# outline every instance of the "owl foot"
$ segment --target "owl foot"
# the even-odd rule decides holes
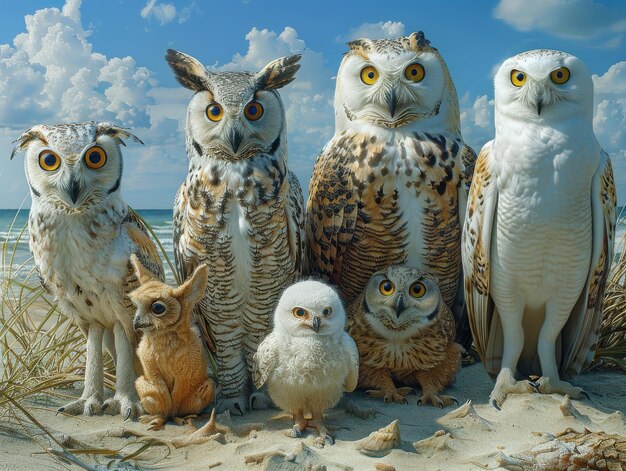
[[[58,412],[65,413],[71,415],[82,415],[80,414],[91,416],[97,413],[101,410],[102,402],[101,396],[97,394],[94,394],[85,398],[82,397],[63,406],[58,409]]]
[[[152,431],[156,431],[164,429],[164,425],[166,420],[163,416],[157,415],[143,415],[139,417],[139,422],[149,425],[148,430]]]
[[[196,418],[199,416],[195,414],[191,414],[183,417],[175,417],[171,420],[177,425],[181,425],[179,426],[187,425],[191,425],[192,423],[192,419]]]
[[[569,383],[564,381],[552,379],[545,376],[530,384],[540,393],[545,394],[550,394],[555,393],[564,395],[568,395],[573,399],[581,400],[583,397],[590,401],[589,395],[581,388],[573,386]]]
[[[454,402],[458,407],[459,403],[458,401],[454,396],[439,395],[432,393],[424,394],[418,399],[417,404],[422,406],[430,403],[434,406],[441,408],[450,407]]]
[[[100,412],[110,415],[116,415],[122,412],[123,416],[123,420],[133,419],[140,415],[143,411],[143,408],[138,398],[132,396],[127,394],[120,393],[116,393],[114,397],[106,400],[102,405],[100,409]]]
[[[329,434],[327,429],[322,420],[311,420],[307,422],[307,426],[314,429],[318,431],[318,436],[314,440],[314,445],[319,448],[323,448],[326,444],[330,445],[334,445],[335,441],[333,437]]]
[[[490,403],[499,411],[508,394],[526,394],[534,392],[532,385],[529,381],[516,381],[510,369],[502,369],[496,380],[496,384],[490,396]]]
[[[218,402],[217,409],[218,413],[221,413],[227,410],[232,414],[235,414],[243,416],[245,412],[248,401],[244,394],[239,396],[228,398],[224,398]]]
[[[393,402],[394,403],[407,403],[406,396],[414,392],[412,388],[408,387],[404,387],[398,388],[392,387],[390,388],[385,388],[377,390],[369,390],[365,392],[369,397],[376,398],[383,398],[384,402],[387,403]]]
[[[319,448],[324,448],[326,444],[327,445],[334,445],[335,441],[333,437],[327,434],[323,435],[320,435],[313,440],[314,445]]]
[[[273,403],[267,394],[262,392],[258,391],[250,395],[249,402],[249,410],[253,410],[255,409],[260,410],[264,410],[272,408]]]

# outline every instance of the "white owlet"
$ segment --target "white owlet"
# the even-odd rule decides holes
[[[275,60],[256,73],[236,72],[210,72],[197,60],[180,52],[169,50],[166,58],[180,83],[195,92],[188,106],[186,133],[186,145],[189,162],[188,176],[179,189],[174,206],[174,247],[177,269],[182,280],[191,275],[197,266],[207,262],[210,270],[207,292],[196,311],[196,319],[208,347],[215,351],[219,382],[222,392],[218,407],[243,414],[246,407],[265,407],[270,404],[267,397],[252,391],[251,378],[252,358],[260,342],[271,330],[271,316],[281,292],[301,275],[304,252],[304,217],[302,192],[296,176],[287,168],[287,135],[284,108],[277,90],[292,81],[299,66],[299,54]]]
[[[443,58],[419,32],[392,40],[361,39],[348,43],[350,50],[344,57],[337,75],[335,98],[336,133],[316,160],[311,182],[307,210],[307,234],[311,271],[338,286],[345,302],[350,303],[362,292],[372,274],[391,265],[407,264],[434,274],[438,278],[443,298],[455,315],[458,341],[467,348],[471,341],[463,299],[460,246],[462,225],[475,154],[463,141],[460,129],[459,107],[455,89]]]
[[[267,385],[268,393],[277,406],[293,415],[294,423],[291,434],[293,438],[298,438],[307,426],[318,430],[317,444],[323,445],[327,441],[333,443],[323,422],[323,412],[337,404],[344,391],[351,392],[357,387],[359,359],[356,344],[344,330],[346,326],[346,314],[338,294],[329,286],[318,281],[308,280],[294,284],[282,294],[274,315],[274,329],[259,346],[254,358],[254,382],[258,388]],[[304,418],[310,415],[311,420]]]
[[[37,125],[22,134],[12,155],[21,150],[25,151],[25,171],[32,199],[29,217],[30,248],[43,286],[57,298],[60,311],[69,316],[87,336],[85,384],[81,398],[58,409],[70,414],[122,413],[125,419],[141,412],[141,406],[135,390],[136,339],[132,324],[135,309],[127,294],[139,285],[130,262],[130,254],[135,254],[145,267],[161,279],[164,275],[161,261],[155,246],[139,220],[133,216],[120,194],[123,162],[120,146],[127,137],[141,143],[138,138],[126,130],[109,123],[86,122],[77,124]],[[103,402],[103,344],[116,361],[116,392],[114,397]]]
[[[478,159],[468,205],[463,236],[463,258],[466,296],[471,326],[478,351],[489,373],[498,376],[491,397],[492,404],[498,409],[509,393],[539,392],[568,394],[579,399],[583,391],[561,380],[576,375],[592,360],[602,313],[603,294],[612,257],[616,209],[616,200],[611,163],[595,137],[592,125],[593,103],[593,85],[590,72],[581,60],[564,52],[549,50],[533,50],[505,60],[495,76],[495,138],[484,146]],[[537,382],[516,381],[516,371],[523,377],[541,375]]]

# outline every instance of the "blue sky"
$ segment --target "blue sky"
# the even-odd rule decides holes
[[[183,138],[185,111],[191,93],[178,85],[163,58],[166,48],[174,48],[193,55],[211,68],[227,70],[257,70],[271,60],[286,54],[303,53],[302,66],[295,81],[281,92],[286,105],[289,134],[289,162],[306,190],[316,155],[334,131],[333,98],[335,75],[348,40],[358,37],[395,37],[422,29],[448,63],[460,99],[464,138],[476,151],[493,136],[493,72],[504,59],[528,49],[549,48],[564,50],[583,59],[592,71],[596,88],[594,126],[600,142],[613,158],[620,203],[626,203],[626,2],[581,0],[503,0],[487,2],[449,1],[432,2],[350,1],[283,2],[262,0],[230,1],[152,0],[79,1],[25,0],[3,3],[0,18],[0,155],[0,208],[12,208],[29,203],[21,156],[10,162],[11,141],[33,124],[107,119],[132,128],[147,143],[143,147],[130,144],[125,150],[124,198],[135,208],[168,208],[188,169]]]

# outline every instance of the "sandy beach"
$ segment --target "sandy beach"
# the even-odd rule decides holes
[[[392,465],[397,470],[466,470],[499,469],[504,455],[511,456],[545,442],[549,437],[540,433],[556,434],[570,428],[580,432],[585,429],[626,436],[626,377],[619,373],[591,371],[572,381],[590,394],[590,401],[571,401],[571,407],[561,407],[565,399],[558,395],[511,395],[500,412],[489,405],[487,399],[493,384],[480,363],[460,370],[455,384],[446,391],[458,399],[462,407],[457,411],[416,405],[417,395],[408,396],[408,404],[387,404],[368,398],[361,392],[347,395],[340,405],[326,415],[337,444],[320,449],[313,445],[313,431],[299,440],[285,436],[291,426],[291,418],[277,410],[255,411],[242,417],[218,416],[218,422],[229,427],[229,431],[201,444],[177,448],[171,444],[193,432],[192,426],[168,423],[163,431],[149,432],[145,423],[123,422],[120,416],[71,417],[55,413],[64,400],[50,397],[48,402],[40,400],[30,411],[55,438],[71,448],[99,447],[116,450],[125,447],[122,453],[127,454],[140,447],[135,443],[141,438],[151,437],[164,442],[139,455],[141,466],[153,469],[281,470],[314,469],[341,470],[374,470],[380,464]],[[61,469],[62,465],[43,452],[42,447],[61,448],[34,426],[29,428],[41,446],[21,434],[22,428],[17,424],[0,423],[0,470]],[[400,442],[384,457],[368,457],[357,449],[371,432],[388,425],[398,418]],[[112,461],[111,457],[77,453],[78,458],[96,469]],[[198,428],[207,422],[208,414],[193,420]],[[113,469],[123,469],[124,464],[117,462]],[[79,469],[74,465],[64,464],[68,469]]]

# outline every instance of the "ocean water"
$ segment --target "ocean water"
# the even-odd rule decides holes
[[[9,270],[14,277],[23,278],[33,269],[33,262],[29,251],[27,222],[28,218],[28,210],[0,209],[0,247],[2,248],[0,273],[0,277],[6,276]],[[147,221],[159,239],[170,259],[174,264],[173,247],[173,213],[171,209],[161,210],[136,210],[140,215]],[[620,251],[618,245],[621,241],[626,231],[626,211],[620,207],[617,214],[622,214],[617,226],[616,241],[616,252]],[[164,262],[168,282],[172,282],[173,278],[169,265]]]
[[[0,247],[2,248],[0,277],[4,277],[10,272],[16,278],[25,278],[33,268],[34,264],[29,250],[27,221],[28,223],[28,210],[0,209]],[[139,215],[146,220],[158,238],[170,259],[174,264],[173,247],[173,212],[170,208],[162,210],[135,210]],[[168,282],[173,282],[173,276],[168,265],[164,260],[164,265]]]

